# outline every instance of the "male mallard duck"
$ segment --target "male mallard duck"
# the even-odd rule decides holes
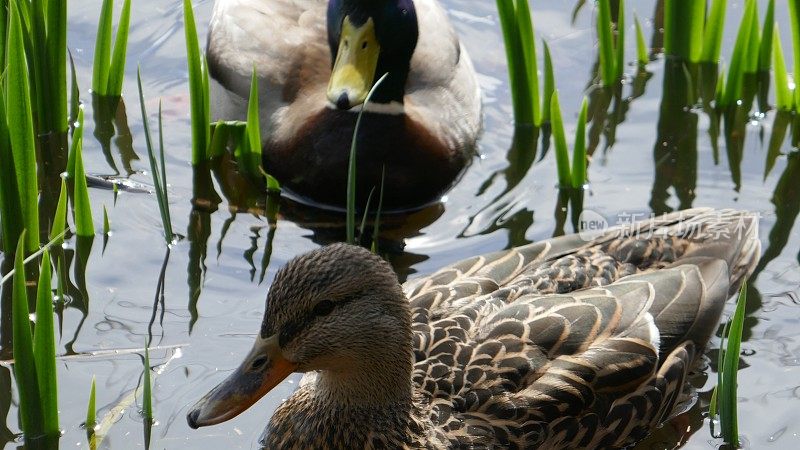
[[[637,441],[676,410],[694,357],[714,331],[725,303],[755,266],[760,254],[756,217],[748,213],[695,209],[608,231],[587,242],[577,235],[556,238],[507,251],[467,259],[405,286],[406,297],[388,263],[360,248],[338,243],[295,258],[279,271],[269,292],[264,320],[254,346],[237,370],[196,404],[187,416],[191,427],[220,423],[242,412],[292,372],[319,371],[275,411],[263,440],[267,448],[332,449],[381,448],[517,448],[562,449],[623,447]]]
[[[363,205],[371,189],[380,190],[382,174],[385,168],[384,204],[392,208],[415,207],[438,199],[471,159],[480,127],[481,102],[475,71],[442,7],[433,0],[217,0],[210,26],[207,48],[210,75],[237,99],[215,93],[215,117],[222,119],[242,118],[254,64],[266,99],[262,103],[262,124],[268,124],[263,155],[265,169],[291,191],[317,202],[339,206],[345,203],[349,155],[357,113],[373,85],[386,73],[367,106],[358,135],[357,176],[359,205]]]

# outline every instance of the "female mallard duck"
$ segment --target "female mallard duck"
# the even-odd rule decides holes
[[[612,229],[587,242],[577,235],[556,238],[511,250],[465,260],[406,286],[407,298],[387,262],[360,248],[341,244],[325,247],[294,259],[279,271],[269,293],[264,321],[254,346],[239,368],[195,405],[187,416],[191,427],[215,424],[237,416],[292,372],[318,372],[275,411],[264,437],[266,448],[339,449],[374,448],[509,448],[567,449],[624,447],[640,439],[676,411],[692,361],[717,325],[724,303],[756,265],[760,252],[756,218],[748,213],[699,209],[677,213],[625,228]]]
[[[384,204],[395,209],[418,206],[438,199],[470,160],[480,128],[481,103],[475,72],[442,7],[434,0],[217,0],[211,21],[207,48],[210,75],[233,96],[214,91],[214,116],[220,119],[242,118],[254,65],[266,96],[262,101],[262,124],[269,124],[263,154],[265,169],[291,191],[317,202],[339,206],[345,203],[349,155],[357,114],[369,91],[384,74],[389,74],[375,89],[362,120],[358,138],[357,155],[358,204],[363,205],[371,189],[380,187],[385,167]]]

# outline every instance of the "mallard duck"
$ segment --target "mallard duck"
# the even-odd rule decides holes
[[[337,206],[345,204],[349,154],[356,119],[369,90],[385,74],[366,107],[358,138],[357,170],[358,204],[363,206],[371,189],[378,193],[385,168],[384,206],[395,209],[415,207],[437,200],[448,189],[471,158],[481,126],[481,100],[474,68],[441,6],[434,0],[216,0],[206,47],[210,74],[232,97],[214,89],[214,116],[219,119],[243,118],[254,65],[262,87],[262,126],[267,125],[263,155],[264,167],[288,190],[314,202]]]
[[[750,213],[695,209],[604,232],[588,241],[578,235],[555,238],[506,251],[470,258],[401,287],[387,262],[367,251],[350,245],[334,244],[295,258],[279,270],[269,292],[263,324],[252,349],[232,375],[200,400],[187,415],[192,428],[223,422],[242,412],[292,372],[311,372],[313,377],[276,409],[262,440],[271,449],[439,448],[516,448],[563,449],[624,447],[638,440],[671,415],[684,400],[685,379],[694,359],[715,329],[725,302],[754,268],[760,254],[756,217]]]

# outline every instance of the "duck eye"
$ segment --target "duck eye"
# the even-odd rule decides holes
[[[362,44],[361,48],[364,49],[366,49],[368,45],[367,41],[364,41]]]
[[[331,313],[334,307],[334,303],[329,300],[323,300],[316,304],[313,310],[313,314],[316,316],[325,316]]]
[[[266,356],[262,356],[257,358],[252,362],[251,366],[251,370],[256,371],[261,369],[267,363],[268,359]]]

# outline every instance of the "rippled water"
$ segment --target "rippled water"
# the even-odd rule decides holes
[[[244,414],[224,424],[194,431],[185,422],[187,408],[235,367],[249,347],[261,321],[266,292],[275,270],[295,255],[341,237],[341,227],[326,216],[285,202],[275,228],[265,218],[247,210],[250,200],[223,201],[215,212],[192,213],[193,174],[190,164],[189,107],[181,1],[134,3],[125,91],[132,144],[123,126],[105,154],[99,141],[87,137],[94,130],[93,109],[88,105],[84,159],[88,173],[108,175],[120,173],[145,186],[150,183],[135,84],[135,64],[142,65],[148,111],[155,112],[160,97],[164,104],[169,192],[175,231],[188,237],[174,246],[164,267],[166,254],[155,196],[123,191],[115,203],[111,190],[91,189],[95,218],[106,205],[113,231],[104,250],[101,237],[94,241],[86,273],[87,313],[72,307],[63,310],[58,370],[63,448],[86,447],[82,423],[92,374],[96,374],[99,416],[122,404],[103,446],[118,449],[143,447],[142,420],[129,394],[141,383],[141,347],[152,336],[151,362],[155,364],[153,448],[252,449],[275,406],[295,389],[298,379],[293,376]],[[692,205],[750,209],[762,213],[761,236],[765,249],[785,235],[787,240],[759,274],[750,293],[739,381],[741,432],[750,448],[794,449],[800,445],[800,231],[786,210],[800,194],[800,160],[781,156],[766,180],[762,175],[774,114],[747,125],[739,189],[733,179],[721,138],[721,161],[715,165],[707,115],[698,109],[696,187],[680,180],[691,168],[655,152],[665,63],[659,59],[647,65],[647,73],[634,78],[635,66],[630,66],[620,105],[610,104],[623,120],[612,130],[595,125],[602,113],[592,112],[596,148],[589,171],[591,187],[583,206],[614,222],[618,217]],[[494,1],[444,0],[478,72],[484,96],[485,127],[479,155],[443,204],[403,217],[389,218],[383,238],[390,259],[402,278],[418,276],[465,257],[531,242],[572,230],[567,213],[559,205],[553,152],[536,161],[511,149],[513,129],[504,55]],[[596,60],[594,14],[589,1],[572,20],[574,2],[533,2],[535,32],[550,43],[568,136],[572,135],[580,101],[590,83]],[[637,448],[712,448],[720,443],[712,437],[704,412],[716,377],[707,363],[695,381],[700,391],[698,404],[657,431]],[[91,59],[100,0],[70,2],[69,38],[85,102],[91,79]],[[0,412],[8,411],[5,428],[0,430],[8,448],[14,448],[13,433],[19,429],[9,369],[0,369]],[[643,20],[648,43],[653,33],[654,1],[629,2],[627,24],[633,24],[633,9]],[[729,55],[743,2],[730,0],[723,55]],[[785,2],[778,2],[776,11],[785,50],[791,48]],[[213,1],[195,2],[199,31],[204,35]],[[772,196],[782,176],[787,187],[777,209]],[[627,59],[634,59],[632,27],[627,42]],[[653,182],[672,175],[672,187]],[[158,297],[159,279],[163,279],[163,297]],[[788,142],[783,143],[783,154],[792,152]],[[763,15],[766,1],[758,1]]]

